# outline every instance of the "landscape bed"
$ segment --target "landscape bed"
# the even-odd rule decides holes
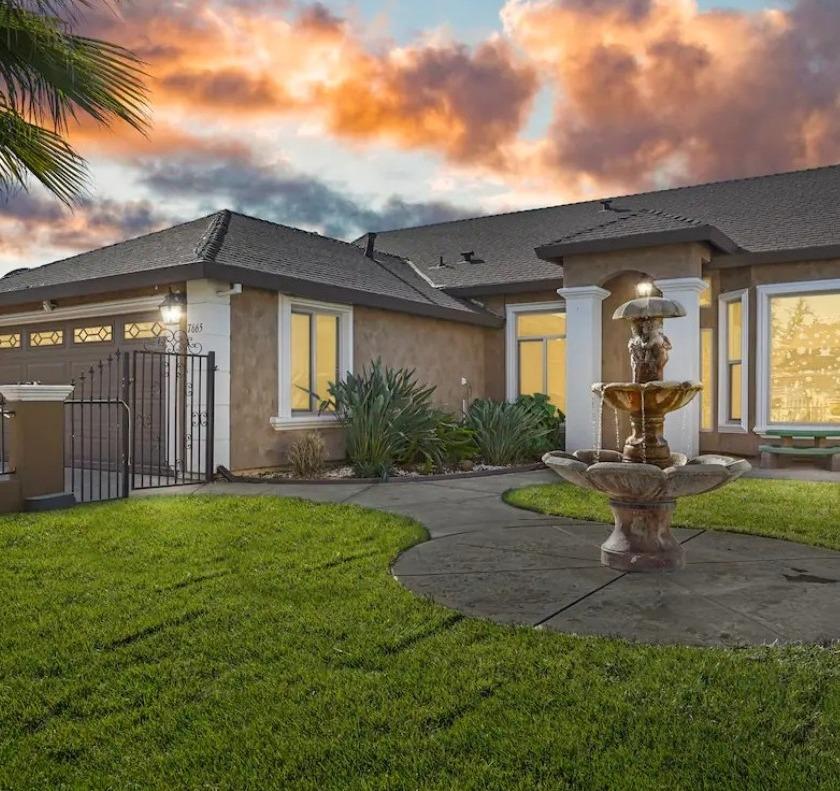
[[[840,652],[835,645],[737,650],[639,646],[611,639],[573,637],[470,619],[411,595],[390,576],[388,566],[397,554],[425,537],[425,531],[411,520],[353,506],[321,505],[293,499],[211,497],[149,498],[0,520],[0,788],[62,787],[383,789],[524,788],[634,789],[643,788],[830,788],[840,769]]]

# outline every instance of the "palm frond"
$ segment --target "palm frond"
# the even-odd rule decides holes
[[[70,33],[58,19],[7,6],[0,1],[0,93],[15,111],[40,123],[47,121],[57,130],[65,129],[68,122],[80,109],[104,125],[117,117],[139,130],[144,130],[148,122],[145,109],[147,96],[141,60],[121,46]]]
[[[0,195],[16,188],[26,188],[28,173],[69,206],[85,194],[87,183],[87,169],[84,161],[57,133],[29,122],[11,109],[0,107]]]

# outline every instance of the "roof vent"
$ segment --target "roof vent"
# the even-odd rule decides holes
[[[600,202],[602,207],[602,211],[612,211],[612,199],[608,199],[606,200],[601,200]]]
[[[479,263],[484,263],[484,259],[475,256],[475,251],[466,251],[461,253],[462,258],[463,262],[476,264]]]
[[[375,247],[375,242],[377,235],[375,232],[368,232],[365,245],[365,256],[372,260],[374,259]]]

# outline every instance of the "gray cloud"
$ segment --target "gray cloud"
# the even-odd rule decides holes
[[[296,172],[285,166],[264,166],[246,155],[208,159],[193,155],[175,157],[144,163],[144,184],[160,194],[194,198],[206,209],[211,210],[226,207],[292,226],[317,228],[328,235],[340,238],[353,238],[367,231],[437,222],[471,216],[477,213],[443,201],[411,202],[397,196],[390,196],[379,209],[366,205],[362,199],[341,191],[317,178]]]

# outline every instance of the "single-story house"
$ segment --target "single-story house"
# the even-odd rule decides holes
[[[323,393],[327,382],[378,358],[391,365],[416,368],[420,380],[435,386],[440,404],[456,412],[476,397],[515,399],[519,393],[546,392],[567,417],[567,447],[588,447],[599,432],[608,448],[628,430],[606,413],[600,433],[590,388],[594,381],[630,379],[626,328],[610,316],[643,279],[652,280],[663,294],[684,304],[687,316],[666,322],[673,349],[666,373],[670,380],[699,379],[705,386],[701,399],[671,418],[666,433],[677,451],[755,454],[762,433],[775,426],[810,428],[840,425],[840,165],[373,233],[349,243],[225,210],[177,226],[34,268],[14,271],[0,279],[0,381],[64,382],[115,347],[131,348],[160,333],[160,300],[172,290],[186,295],[185,330],[216,357],[214,461],[238,471],[282,465],[290,442],[304,430],[323,429],[332,456],[340,457],[342,437],[331,415],[321,414],[307,390]]]

